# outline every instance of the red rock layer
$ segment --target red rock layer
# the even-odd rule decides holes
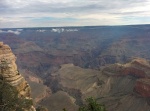
[[[145,78],[146,76],[145,72],[142,70],[136,68],[130,67],[123,69],[123,75],[130,75],[140,78]]]
[[[141,95],[143,97],[150,97],[150,79],[141,79],[137,80],[137,81],[135,85],[135,91]]]

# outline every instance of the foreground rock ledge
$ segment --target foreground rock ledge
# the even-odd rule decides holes
[[[24,97],[29,99],[33,99],[29,96],[31,95],[31,90],[29,85],[23,77],[19,72],[17,68],[17,66],[15,62],[16,62],[16,58],[14,54],[12,52],[9,46],[5,44],[2,43],[4,42],[0,42],[0,78],[1,80],[5,80],[5,82],[17,89],[18,93],[18,97]],[[34,107],[32,105],[31,108],[27,110],[25,108],[24,111],[36,111]]]

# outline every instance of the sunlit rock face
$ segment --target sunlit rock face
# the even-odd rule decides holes
[[[18,92],[19,92],[18,97],[24,97],[30,99],[31,99],[30,94],[31,96],[31,91],[30,87],[24,78],[19,72],[17,68],[17,66],[15,62],[16,62],[16,58],[14,54],[12,52],[9,46],[5,44],[2,43],[4,42],[0,42],[0,79],[5,81],[5,82],[9,84],[15,88],[16,88]],[[35,111],[35,108],[33,107],[31,107],[30,111]]]

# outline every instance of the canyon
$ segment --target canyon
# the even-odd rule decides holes
[[[49,109],[54,110],[62,111],[64,107],[70,111],[76,111],[80,105],[84,104],[86,98],[92,96],[96,98],[99,103],[105,104],[108,111],[142,111],[142,110],[146,111],[150,109],[150,93],[149,95],[150,87],[150,66],[149,62],[150,58],[150,37],[149,39],[150,33],[150,25],[131,25],[127,26],[98,26],[76,27],[64,27],[56,28],[58,27],[44,28],[32,28],[10,29],[1,29],[0,40],[9,45],[17,58],[16,62],[20,73],[21,73],[31,86],[32,93],[31,95],[35,102],[39,104],[43,105]],[[17,30],[20,33],[16,33]],[[61,101],[64,100],[65,102]]]
[[[149,74],[150,68],[150,62],[144,59],[138,58],[137,58],[126,64],[118,64],[118,63],[110,65],[104,67],[100,70],[86,69],[81,68],[72,64],[68,64],[62,65],[60,69],[49,77],[50,81],[45,84],[49,85],[49,87],[53,87],[50,85],[53,84],[56,92],[60,91],[60,90],[68,93],[71,97],[72,98],[76,99],[76,101],[74,101],[74,105],[79,105],[83,104],[85,99],[91,96],[95,98],[101,103],[106,105],[108,111],[132,111],[136,110],[137,111],[148,110],[150,107],[149,103],[150,99],[149,91],[150,89],[150,72]],[[48,101],[48,97],[47,99],[41,102],[44,106],[45,101]],[[139,75],[139,71],[136,70],[139,70],[145,73],[140,73],[140,77]],[[71,110],[74,111],[76,110]]]

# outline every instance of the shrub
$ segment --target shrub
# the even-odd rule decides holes
[[[86,100],[86,104],[82,105],[84,106],[79,107],[78,111],[106,111],[106,110],[105,106],[98,103],[97,102],[93,97],[88,98]],[[64,107],[63,111],[67,111]]]
[[[24,97],[18,97],[19,94],[17,90],[15,90],[17,89],[7,83],[3,80],[0,80],[0,111],[11,111],[15,110],[16,111],[25,111],[22,109],[29,109],[33,104],[32,100],[30,99],[28,99]]]
[[[87,98],[86,101],[88,103],[83,106],[79,108],[79,111],[106,111],[106,110],[105,106],[98,103],[97,102],[94,98],[90,97],[91,98]]]

